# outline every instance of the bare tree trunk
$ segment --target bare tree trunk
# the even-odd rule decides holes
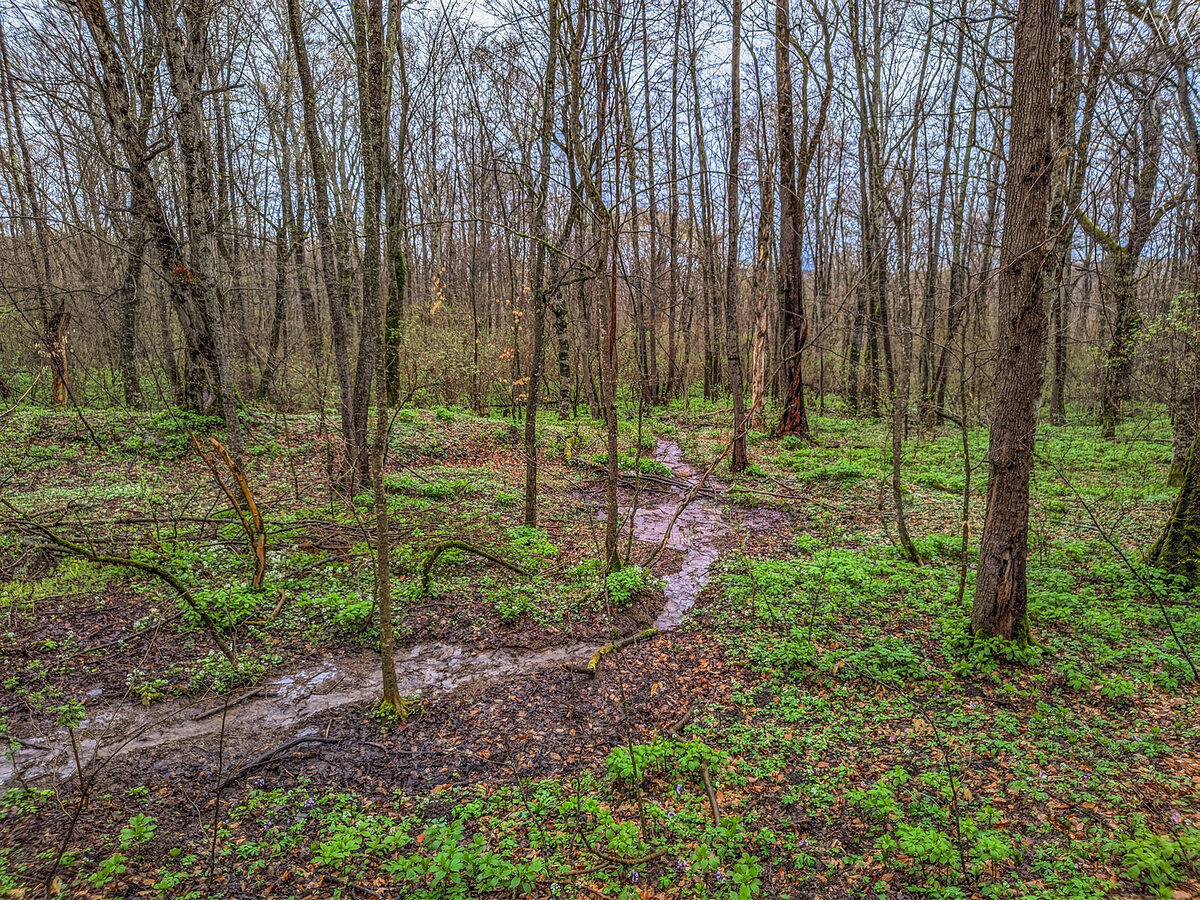
[[[1103,435],[1108,438],[1114,437],[1124,401],[1128,396],[1136,337],[1142,326],[1137,301],[1137,271],[1143,249],[1165,211],[1152,209],[1160,169],[1163,129],[1162,112],[1156,96],[1151,93],[1143,98],[1139,119],[1139,150],[1131,203],[1132,217],[1126,243],[1120,243],[1115,236],[1104,231],[1080,209],[1076,215],[1083,228],[1104,251],[1109,264],[1109,279],[1114,308],[1111,342],[1106,354],[1100,416]]]
[[[382,350],[384,358],[389,403],[394,405],[400,402],[400,355],[406,300],[408,275],[404,236],[405,213],[408,192],[403,161],[409,150],[410,97],[404,48],[400,33],[400,14],[394,8],[389,15],[384,53],[383,119],[380,125],[382,144],[381,153],[386,241],[387,298],[385,304]],[[390,73],[398,67],[400,77],[400,130],[394,154],[392,141],[388,139],[388,113],[391,109],[394,81]]]
[[[716,241],[714,224],[713,201],[699,86],[696,48],[692,46],[690,56],[690,69],[695,127],[695,143],[699,164],[700,211],[701,215],[702,292],[704,349],[704,397],[709,400],[715,394],[720,378],[718,357],[717,338],[713,324],[715,320],[716,266]]]
[[[669,135],[668,179],[670,186],[670,199],[668,216],[669,278],[667,353],[667,381],[664,400],[673,398],[679,392],[681,377],[677,360],[677,335],[679,328],[679,304],[681,285],[679,259],[679,225],[678,140],[679,120],[678,116],[681,19],[684,0],[674,0],[674,24],[672,48],[671,87],[671,111]]]
[[[647,310],[647,379],[644,386],[643,397],[647,403],[656,404],[661,401],[662,393],[658,364],[658,313],[661,303],[660,268],[660,232],[656,182],[654,128],[651,105],[650,37],[648,25],[647,5],[642,3],[641,12],[643,97],[646,135],[647,202],[649,217],[649,278],[645,298]]]
[[[322,264],[321,268],[330,310],[331,333],[339,391],[339,407],[343,436],[346,443],[346,462],[348,469],[358,454],[354,446],[353,400],[348,354],[349,338],[347,325],[348,283],[342,272],[330,215],[329,196],[330,188],[324,148],[317,117],[315,92],[299,10],[299,0],[287,0],[288,25],[295,54],[300,85],[305,137],[313,180],[314,200],[314,214]]]
[[[177,10],[172,0],[154,0],[153,9],[163,40],[172,93],[178,106],[177,127],[185,190],[188,260],[184,281],[199,319],[197,329],[203,337],[203,356],[215,370],[216,399],[223,416],[231,455],[239,465],[242,458],[242,438],[226,327],[224,301],[218,287],[218,244],[213,157],[206,126],[205,98],[211,9],[207,0],[185,3]]]
[[[372,327],[381,314],[381,208],[383,181],[382,159],[388,113],[384,106],[384,78],[385,35],[383,19],[383,0],[352,0],[351,9],[354,29],[363,166],[362,325],[352,388],[353,428],[353,447],[356,454],[349,469],[353,487],[366,484],[371,475],[368,435],[368,416],[372,381],[376,367],[376,355],[383,353],[379,328]]]
[[[139,286],[145,248],[145,229],[143,221],[135,220],[130,225],[130,234],[127,240],[125,250],[127,254],[118,293],[119,326],[118,331],[118,364],[121,375],[125,404],[132,409],[139,409],[144,406],[136,360],[136,332]]]
[[[783,343],[781,349],[784,372],[790,373],[788,393],[782,418],[776,431],[780,435],[795,435],[807,439],[809,431],[804,395],[801,349],[807,337],[807,324],[800,295],[799,273],[802,263],[802,251],[798,224],[800,200],[796,190],[793,96],[790,59],[791,39],[789,16],[789,0],[775,0],[775,52],[776,56],[780,218],[778,281],[779,304],[784,320],[782,324]]]
[[[545,319],[548,302],[545,269],[548,238],[547,223],[547,204],[549,195],[551,168],[551,145],[554,120],[555,79],[557,72],[558,29],[558,0],[550,0],[548,15],[549,42],[543,84],[540,133],[540,155],[533,229],[533,262],[531,292],[534,307],[533,328],[533,348],[526,388],[525,424],[524,428],[525,482],[523,521],[526,526],[537,525],[537,488],[538,460],[536,436],[540,383],[543,376]]]
[[[1193,322],[1200,322],[1200,131],[1189,85],[1189,68],[1185,57],[1181,51],[1175,60],[1176,80],[1180,106],[1184,116],[1188,144],[1187,149],[1193,176],[1191,230],[1191,280],[1193,297],[1190,312]],[[1188,449],[1195,443],[1200,415],[1200,349],[1194,332],[1187,332],[1186,359],[1191,368],[1189,388],[1178,392],[1172,415],[1173,427],[1173,453],[1167,484],[1174,486],[1184,486]]]
[[[737,309],[739,273],[739,257],[738,248],[740,229],[738,204],[740,149],[742,135],[741,116],[740,67],[742,0],[732,0],[731,105],[731,123],[727,180],[727,234],[728,248],[724,305],[727,372],[733,405],[733,443],[731,459],[731,472],[738,473],[744,471],[747,464],[745,411]]]
[[[942,149],[943,158],[926,262],[925,282],[922,298],[922,340],[919,357],[920,404],[922,417],[927,425],[933,424],[936,387],[936,373],[933,367],[936,337],[937,305],[937,286],[941,269],[940,253],[947,196],[950,184],[952,154],[957,116],[957,105],[962,73],[964,47],[967,28],[967,4],[964,0],[959,8],[954,67],[947,109],[945,133]],[[952,335],[947,334],[945,348],[952,344]],[[969,170],[965,165],[961,176],[965,181]]]
[[[1000,338],[990,439],[987,505],[971,620],[972,634],[1028,641],[1026,580],[1030,475],[1034,452],[1047,326],[1041,282],[1047,251],[1046,238],[1052,167],[1049,122],[1057,51],[1058,0],[1019,0],[1014,48],[1010,148],[1005,187],[1005,206],[999,279]]]

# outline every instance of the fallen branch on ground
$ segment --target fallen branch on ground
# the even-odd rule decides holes
[[[422,596],[428,593],[430,574],[433,566],[440,555],[448,549],[460,549],[482,557],[515,573],[524,576],[529,575],[526,571],[487,551],[461,540],[446,540],[435,545],[422,567],[421,572],[421,587],[420,591]]]
[[[154,575],[166,582],[189,607],[199,616],[210,636],[236,671],[238,667],[236,656],[229,644],[222,638],[216,625],[207,611],[195,598],[181,581],[170,572],[154,564],[134,559],[128,556],[115,556],[98,553],[87,546],[76,543],[59,535],[51,529],[27,517],[8,501],[0,497],[0,503],[17,517],[18,523],[34,530],[51,542],[58,550],[68,552],[98,564],[130,567],[148,574]]]
[[[303,743],[337,744],[341,742],[341,738],[327,738],[316,736],[304,736],[295,738],[265,752],[232,772],[221,784],[218,790],[223,790],[234,781],[255,769],[267,764],[288,750]]]
[[[593,654],[586,665],[579,666],[575,665],[567,665],[568,670],[592,678],[596,676],[597,668],[602,657],[607,654],[643,640],[651,638],[659,633],[658,628],[650,628],[600,647]]]

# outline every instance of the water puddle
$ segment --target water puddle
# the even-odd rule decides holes
[[[202,705],[190,699],[172,701],[144,709],[126,704],[92,715],[75,730],[83,763],[137,752],[180,741],[194,741],[219,734],[262,737],[290,727],[330,709],[375,698],[381,695],[381,678],[378,654],[366,652],[325,660],[295,672],[268,677],[255,690],[223,700],[210,698]],[[709,492],[695,497],[670,526],[679,504],[702,475],[684,461],[681,449],[675,443],[659,441],[654,457],[672,469],[673,480],[657,490],[641,492],[633,525],[638,541],[659,544],[668,533],[666,546],[684,554],[680,570],[664,579],[665,604],[654,624],[660,631],[678,628],[708,581],[710,571],[733,528]],[[515,676],[586,658],[596,649],[592,644],[574,644],[537,651],[476,650],[444,643],[430,643],[401,648],[397,653],[397,675],[401,695],[448,693],[472,682]],[[68,734],[61,732],[45,737],[23,737],[14,758],[0,759],[0,786],[19,776],[26,780],[49,776],[72,777],[76,771]],[[719,491],[722,486],[710,479],[705,485]]]

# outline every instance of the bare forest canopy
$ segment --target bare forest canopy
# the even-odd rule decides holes
[[[804,386],[874,411],[898,388],[928,416],[957,396],[961,371],[972,417],[983,413],[995,373],[997,278],[1009,141],[1015,11],[1012,2],[754,2],[742,9],[735,80],[728,6],[687,2],[425,3],[267,3],[80,0],[12,3],[3,10],[0,276],[5,292],[0,333],[0,391],[14,399],[46,368],[32,395],[41,402],[184,406],[227,415],[258,398],[293,410],[340,406],[351,443],[363,443],[375,356],[383,352],[393,400],[413,390],[417,402],[460,402],[479,410],[524,402],[536,367],[542,399],[602,408],[604,352],[612,338],[617,385],[658,403],[685,392],[726,393],[736,377],[750,404],[786,397],[803,346]],[[1054,255],[1047,285],[1049,414],[1060,421],[1073,401],[1115,419],[1128,398],[1187,406],[1193,395],[1190,347],[1196,230],[1196,10],[1189,4],[1068,0],[1061,8],[1051,117]],[[384,311],[387,335],[378,349],[372,322]],[[615,303],[615,335],[606,336],[608,304]]]

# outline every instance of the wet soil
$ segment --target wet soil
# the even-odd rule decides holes
[[[381,686],[379,656],[372,651],[359,651],[316,658],[295,671],[270,676],[254,689],[224,698],[183,698],[144,708],[127,702],[86,719],[74,732],[84,766],[111,767],[117,758],[134,765],[221,740],[221,756],[236,763],[270,741],[281,741],[322,714],[379,697]],[[718,502],[723,486],[709,478],[702,492],[692,491],[703,475],[684,461],[681,449],[673,443],[660,440],[654,456],[674,473],[669,485],[638,494],[633,537],[642,544],[665,545],[665,564],[678,559],[678,569],[665,575],[662,601],[653,624],[663,633],[678,628],[697,600],[721,551],[730,545],[736,526],[763,531],[776,526],[780,514],[762,510],[742,511],[732,518]],[[547,645],[547,638],[514,639],[504,647],[438,641],[407,646],[397,652],[397,675],[402,696],[420,696],[428,703],[475,686],[522,677],[560,678],[565,664],[585,660],[603,641],[584,630],[585,637]],[[70,750],[72,737],[63,729],[19,737],[21,746],[13,758],[0,761],[0,785],[18,779],[25,782],[72,777],[78,766]],[[653,612],[645,607],[656,598],[647,597],[618,622],[630,626],[648,621]]]

